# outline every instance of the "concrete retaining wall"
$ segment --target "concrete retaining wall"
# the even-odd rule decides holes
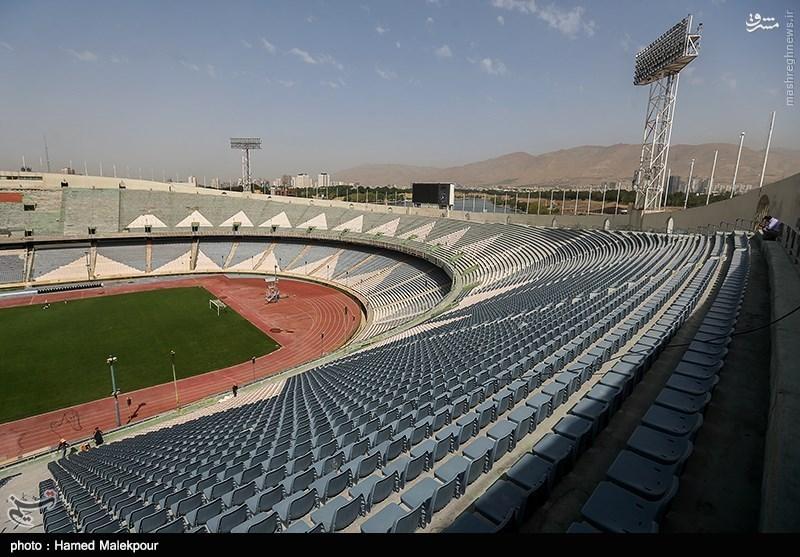
[[[797,350],[800,339],[800,311],[771,326],[770,399],[765,449],[764,472],[762,481],[761,530],[767,532],[800,532],[800,361]],[[772,321],[800,306],[800,275],[781,246],[775,242],[761,242],[761,248],[769,269],[771,308]]]
[[[729,200],[675,212],[644,215],[642,222],[642,229],[663,232],[668,218],[673,217],[676,230],[694,230],[698,227],[712,225],[726,230],[736,228],[752,229],[749,225],[750,221],[759,220],[765,214],[769,214],[797,228],[800,217],[800,173],[765,186],[762,191],[754,190]],[[758,207],[763,195],[766,205]]]
[[[69,181],[69,189],[65,188],[64,205],[75,204],[81,199],[70,192],[80,189],[91,191],[98,198],[97,202],[86,202],[99,211],[101,199],[112,196],[111,190],[118,194],[119,228],[123,228],[146,207],[176,206],[175,210],[189,206],[210,210],[233,207],[240,208],[269,201],[289,204],[296,207],[339,208],[371,214],[386,214],[438,218],[446,217],[458,220],[482,223],[509,223],[533,226],[551,226],[592,229],[602,228],[664,232],[671,217],[675,231],[697,231],[699,227],[720,228],[727,231],[735,228],[752,228],[751,221],[757,220],[767,212],[796,228],[800,225],[800,174],[766,185],[761,191],[755,190],[728,200],[690,209],[641,215],[637,210],[615,215],[536,215],[450,211],[433,208],[402,207],[396,206],[230,192],[195,187],[189,184],[171,184],[152,181],[54,174],[37,175],[38,180],[18,180],[8,172],[0,174],[0,190],[30,191],[34,189],[42,191],[59,192],[61,178]],[[33,233],[52,232],[60,226],[52,213],[25,217],[36,221]],[[0,228],[5,221],[17,225],[16,216],[0,213]],[[72,224],[69,220],[61,224],[61,229],[70,232],[73,225],[82,230],[87,223]],[[68,206],[67,216],[81,214],[80,210],[70,211]],[[110,223],[109,214],[100,221]],[[126,189],[118,189],[121,181]],[[106,225],[95,223],[98,227]]]

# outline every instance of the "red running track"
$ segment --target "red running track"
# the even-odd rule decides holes
[[[265,287],[263,278],[235,278],[219,275],[122,284],[93,289],[0,299],[0,308],[60,301],[132,292],[188,286],[202,286],[282,345],[278,350],[256,359],[255,366],[249,361],[222,369],[179,380],[178,387],[181,406],[227,390],[234,384],[242,384],[285,370],[314,359],[343,345],[356,331],[360,324],[361,309],[357,302],[341,291],[315,283],[286,279],[280,279],[281,300],[276,304],[267,304],[264,300]],[[88,438],[98,425],[104,431],[116,426],[113,397],[102,399],[0,425],[0,463],[42,448],[56,446],[61,438],[73,441]],[[168,383],[124,393],[120,397],[123,423],[132,423],[175,408],[174,385]],[[133,402],[129,410],[123,401],[130,396]]]

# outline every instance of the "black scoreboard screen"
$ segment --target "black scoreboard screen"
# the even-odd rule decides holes
[[[450,183],[412,183],[412,202],[415,204],[432,204],[443,208],[452,206],[453,200],[454,185]]]

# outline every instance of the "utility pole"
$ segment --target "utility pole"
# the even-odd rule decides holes
[[[686,188],[686,192],[684,205],[684,209],[686,209],[688,205],[689,192],[692,184],[693,169],[694,167],[695,161],[694,157],[691,161],[689,176]]]
[[[740,140],[734,174],[731,186],[730,200],[734,197],[735,188],[738,172],[739,166],[745,133],[743,130],[740,134]]]
[[[174,389],[175,393],[176,405],[176,410],[179,409],[179,398],[177,382],[175,364],[175,350],[170,350],[171,365],[172,369]]]
[[[43,135],[44,142],[45,156],[46,163],[47,167],[47,172],[49,173],[51,172],[49,154],[46,138],[46,135]]]
[[[603,189],[603,193],[601,205],[601,214],[604,214],[604,210],[606,197],[606,192],[607,186],[604,182]]]
[[[713,189],[714,178],[715,170],[717,162],[718,150],[715,150],[715,153],[713,161],[711,174],[709,182],[706,201],[706,205],[708,205],[710,201],[710,197]]]
[[[115,400],[115,409],[116,415],[117,427],[121,427],[121,420],[119,404],[118,396],[119,392],[116,386],[115,377],[114,367],[114,363],[117,361],[117,357],[113,356],[109,356],[107,359],[107,363],[110,369],[112,384],[112,395]]]
[[[591,211],[592,191],[592,186],[591,183],[589,187],[588,202],[587,211],[587,215],[591,215]]]
[[[759,184],[759,190],[761,190],[763,186],[769,151],[770,149],[771,139],[773,131],[776,112],[774,110],[771,115],[771,119],[768,136],[763,163]]]

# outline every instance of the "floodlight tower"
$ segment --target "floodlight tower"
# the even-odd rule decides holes
[[[650,85],[639,168],[634,175],[634,186],[636,193],[635,208],[647,211],[659,208],[664,189],[678,85],[680,71],[698,56],[702,29],[702,23],[692,32],[692,16],[688,15],[649,45],[637,53],[635,61],[634,86]]]
[[[250,164],[250,150],[261,149],[261,138],[231,138],[230,141],[232,149],[237,149],[242,151],[242,179],[244,183],[243,186],[252,187]]]

